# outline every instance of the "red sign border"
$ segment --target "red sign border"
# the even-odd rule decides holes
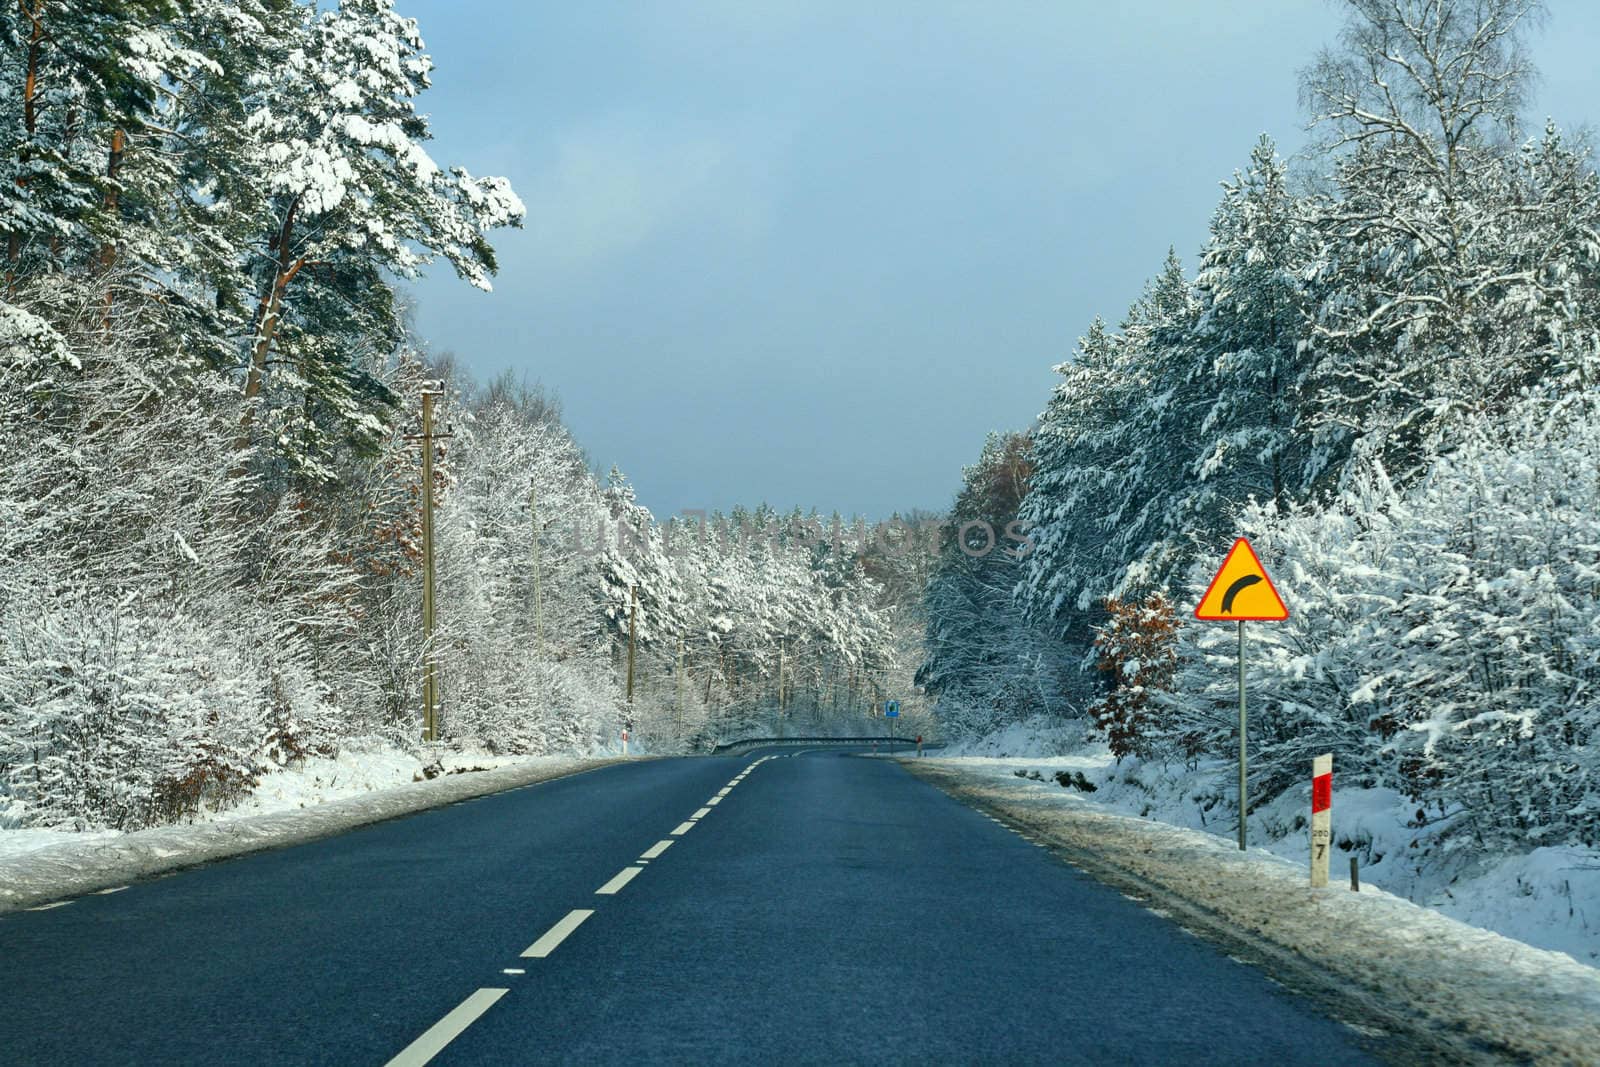
[[[1194,617],[1201,621],[1246,621],[1269,622],[1285,621],[1290,615],[1288,607],[1247,538],[1238,537],[1194,609]],[[1283,605],[1284,615],[1278,616],[1206,615],[1200,615],[1200,608],[1208,600],[1234,556],[1242,547],[1247,552],[1278,602]]]

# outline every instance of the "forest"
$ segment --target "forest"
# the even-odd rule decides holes
[[[927,653],[918,673],[951,736],[978,737],[1033,715],[1080,721],[1118,757],[1187,763],[1228,757],[1238,749],[1234,626],[1194,621],[1190,613],[1235,536],[1248,536],[1291,608],[1289,621],[1249,627],[1251,806],[1301,785],[1312,756],[1330,751],[1345,782],[1397,790],[1416,801],[1415,821],[1458,843],[1519,848],[1600,840],[1600,524],[1600,361],[1600,187],[1586,138],[1523,117],[1537,73],[1526,43],[1544,13],[1531,0],[1347,0],[1344,33],[1302,70],[1300,96],[1314,140],[1288,161],[1264,135],[1223,188],[1194,274],[1172,252],[1123,317],[1089,322],[1034,425],[990,437],[953,504],[954,521],[1023,522],[1034,551],[973,557],[961,537],[947,537],[927,590]]]
[[[1089,322],[1033,425],[990,435],[945,517],[913,512],[881,522],[756,506],[710,515],[653,516],[621,471],[599,472],[564,423],[556,394],[513,374],[483,381],[417,336],[406,286],[431,266],[487,291],[498,269],[492,238],[528,215],[509,181],[434,161],[421,99],[432,72],[417,25],[384,0],[133,0],[65,5],[38,1],[0,10],[0,230],[5,234],[0,349],[0,820],[11,826],[135,829],[233,805],[270,770],[352,746],[387,744],[422,754],[423,665],[439,666],[440,746],[517,755],[605,751],[625,728],[650,752],[683,752],[751,731],[878,731],[872,712],[887,695],[948,740],[980,738],[1033,718],[1073,725],[1118,756],[1193,765],[1235,749],[1234,630],[1189,614],[1233,537],[1248,536],[1291,607],[1288,622],[1251,626],[1251,800],[1265,804],[1300,781],[1313,753],[1334,752],[1342,775],[1414,798],[1417,823],[1480,845],[1583,843],[1600,838],[1600,517],[1600,184],[1586,137],[1525,116],[1537,73],[1526,43],[1543,14],[1534,0],[1348,0],[1345,32],[1302,70],[1301,98],[1314,140],[1288,159],[1263,135],[1225,182],[1194,272],[1174,249],[1124,316]],[[432,454],[437,629],[422,626],[422,395],[438,398]]]
[[[526,216],[508,180],[434,162],[419,101],[432,69],[416,24],[383,0],[347,0],[332,8],[287,0],[140,0],[63,4],[38,1],[0,10],[0,229],[5,235],[0,321],[0,822],[13,826],[131,829],[182,820],[238,802],[266,772],[352,745],[389,744],[422,753],[422,667],[431,655],[440,671],[438,746],[512,754],[603,752],[628,727],[647,751],[681,751],[746,731],[827,722],[864,730],[873,702],[914,666],[923,533],[766,508],[658,522],[619,471],[597,477],[546,390],[509,376],[484,383],[416,337],[403,284],[434,263],[487,291],[497,267],[491,236]],[[434,441],[436,631],[426,647],[422,616],[421,395],[436,392],[440,437]],[[638,660],[631,687],[627,667],[630,622]]]

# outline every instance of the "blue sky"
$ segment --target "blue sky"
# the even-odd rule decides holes
[[[432,115],[437,160],[509,177],[530,210],[525,230],[497,235],[502,273],[488,296],[437,270],[415,286],[422,335],[485,377],[509,368],[558,392],[573,430],[599,468],[620,465],[656,514],[759,502],[884,516],[897,509],[945,507],[990,428],[1024,428],[1045,404],[1059,363],[1096,312],[1118,319],[1173,244],[1192,270],[1219,188],[1265,131],[1289,154],[1305,140],[1295,72],[1338,32],[1341,8],[1318,0],[1192,0],[1096,5],[998,0],[898,3],[707,0],[557,3],[399,0],[400,13],[416,18],[438,69],[421,109]],[[1555,0],[1547,30],[1531,41],[1544,78],[1533,112],[1574,127],[1592,118],[1600,85],[1592,55],[1600,41],[1600,4]]]

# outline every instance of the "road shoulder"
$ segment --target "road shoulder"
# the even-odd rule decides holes
[[[1387,1057],[1409,1062],[1589,1062],[1600,1042],[1600,973],[1563,954],[1542,950],[1454,920],[1367,885],[1355,894],[1345,885],[1312,890],[1302,869],[1259,848],[1242,853],[1221,837],[1107,811],[1080,797],[962,769],[959,759],[901,759],[907,770],[955,798],[1036,838],[1067,863],[1134,898],[1324,1006],[1329,1013],[1356,1027],[1382,1032]]]
[[[0,914],[39,906],[88,893],[102,891],[179,870],[266,850],[291,846],[341,834],[360,827],[623,762],[639,762],[639,757],[561,760],[446,776],[332,801],[312,807],[215,822],[160,827],[81,843],[68,841],[0,861]]]

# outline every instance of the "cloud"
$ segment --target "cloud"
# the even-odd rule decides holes
[[[670,127],[638,117],[607,117],[577,126],[555,137],[548,166],[516,184],[528,208],[534,260],[547,276],[585,275],[616,261],[679,226],[688,224],[705,236],[723,235],[746,241],[765,231],[769,217],[761,167],[740,150],[749,148],[723,133]]]

